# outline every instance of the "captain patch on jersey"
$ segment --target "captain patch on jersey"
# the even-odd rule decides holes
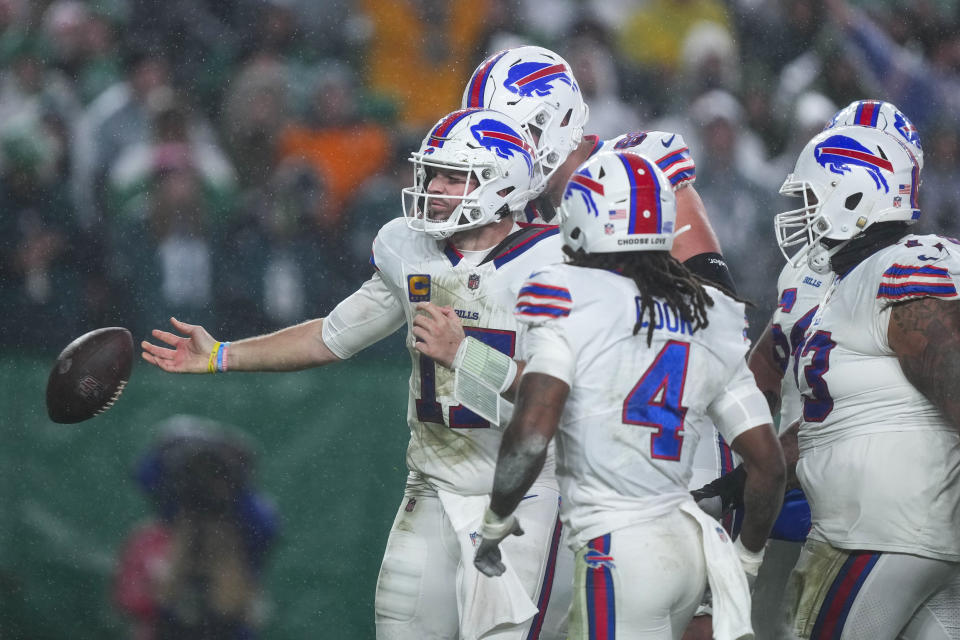
[[[431,284],[431,276],[428,274],[409,274],[407,277],[407,285],[408,297],[411,302],[425,302],[430,300]]]

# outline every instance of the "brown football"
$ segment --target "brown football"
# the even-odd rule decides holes
[[[130,378],[133,361],[133,342],[131,333],[123,327],[108,327],[94,330],[81,336],[70,343],[58,356],[49,375],[46,392],[46,405],[50,419],[59,423],[77,423],[98,415],[113,406]]]

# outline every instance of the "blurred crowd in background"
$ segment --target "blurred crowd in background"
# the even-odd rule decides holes
[[[586,131],[607,138],[635,130],[667,130],[684,136],[697,164],[697,185],[741,292],[758,304],[757,317],[768,316],[782,259],[773,237],[773,214],[787,206],[776,192],[805,143],[838,109],[859,98],[892,100],[914,121],[926,146],[921,228],[957,234],[960,180],[957,134],[960,115],[960,13],[957,0],[510,0],[0,0],[0,302],[5,320],[0,346],[26,349],[60,347],[73,337],[98,326],[127,325],[138,337],[175,315],[226,338],[259,333],[325,313],[369,275],[370,242],[381,224],[401,214],[400,188],[413,182],[408,156],[437,118],[459,107],[462,88],[477,64],[491,52],[524,43],[552,47],[570,62],[591,111]]]

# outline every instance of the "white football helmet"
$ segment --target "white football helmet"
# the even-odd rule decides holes
[[[883,130],[904,142],[916,157],[922,171],[923,165],[923,152],[918,130],[912,123],[896,106],[889,102],[874,100],[862,100],[854,102],[837,112],[827,124],[824,130],[841,126],[853,125],[868,126]]]
[[[597,154],[578,168],[568,181],[559,211],[561,229],[565,244],[573,250],[582,249],[587,253],[605,253],[635,251],[670,251],[675,235],[676,213],[675,195],[668,180],[654,161],[642,155],[625,151],[605,151]]]
[[[537,150],[537,161],[542,167],[542,181],[535,186],[536,192],[541,193],[550,177],[582,140],[584,126],[588,117],[588,109],[568,63],[554,52],[538,46],[521,46],[498,52],[481,63],[470,78],[463,95],[461,108],[482,107],[498,110],[517,120],[531,136]]]
[[[404,212],[409,227],[438,238],[445,238],[457,232],[485,225],[522,210],[526,203],[536,195],[532,187],[541,178],[532,143],[518,122],[501,113],[487,109],[467,109],[450,113],[439,121],[424,139],[419,150],[411,154],[410,160],[414,166],[414,185],[402,190]],[[465,176],[463,192],[455,195],[441,192],[431,185],[438,172],[461,173]]]
[[[823,239],[849,241],[877,222],[896,221],[915,222],[921,214],[918,207],[919,165],[911,150],[898,138],[879,129],[862,126],[843,126],[825,130],[813,138],[800,153],[794,172],[788,176],[780,190],[780,194],[804,198],[803,207],[778,214],[775,219],[778,243],[787,260],[797,268],[805,258],[814,271],[825,273],[830,270],[829,259],[847,243],[841,242],[830,249],[820,244]],[[791,256],[787,250],[798,245],[799,250]]]

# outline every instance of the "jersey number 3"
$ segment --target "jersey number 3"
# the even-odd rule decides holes
[[[625,399],[622,411],[622,423],[656,428],[651,437],[651,456],[656,459],[680,460],[683,441],[683,425],[687,408],[681,406],[689,355],[689,343],[669,341],[661,350],[653,362]]]

